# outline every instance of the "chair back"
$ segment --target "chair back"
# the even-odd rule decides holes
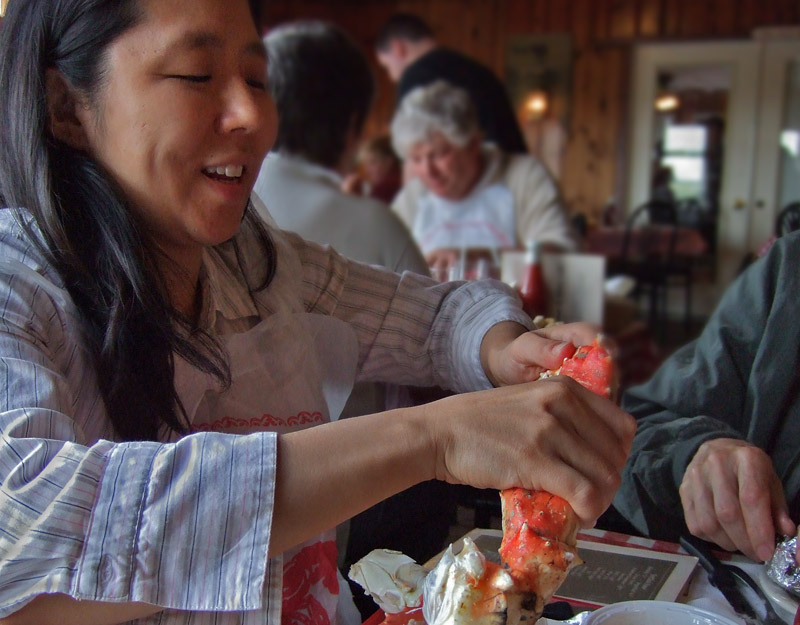
[[[678,221],[678,208],[675,202],[659,200],[652,200],[644,205],[647,211],[650,223],[656,224],[673,225],[677,225]]]
[[[800,201],[796,201],[789,204],[781,210],[776,219],[775,230],[775,236],[780,237],[796,230],[800,230]]]
[[[657,258],[659,254],[652,254],[654,262],[669,262],[673,255],[677,236],[678,216],[678,208],[674,202],[659,200],[651,200],[636,208],[629,216],[626,222],[621,253],[621,257],[623,268],[631,259],[631,247],[634,229],[642,222],[658,226],[672,226],[668,246],[666,257]],[[635,253],[644,252],[646,256],[650,256],[646,239]]]

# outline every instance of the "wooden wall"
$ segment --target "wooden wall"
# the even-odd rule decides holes
[[[796,0],[265,0],[267,26],[294,18],[326,18],[347,30],[372,58],[374,36],[384,19],[395,10],[414,12],[428,21],[442,43],[474,56],[503,76],[507,37],[519,34],[569,33],[572,37],[574,58],[569,141],[561,184],[569,209],[596,218],[609,196],[623,197],[625,184],[629,79],[633,43],[707,39],[748,38],[755,27],[800,24],[800,2]],[[379,67],[375,66],[380,91],[366,131],[373,133],[386,128],[394,107],[393,87]]]

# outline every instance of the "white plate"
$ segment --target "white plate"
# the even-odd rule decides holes
[[[786,591],[768,577],[766,573],[766,567],[762,567],[759,573],[758,582],[775,607],[780,617],[791,624],[800,604],[800,599],[799,599]]]
[[[605,606],[594,611],[583,621],[583,625],[734,625],[738,625],[737,621],[721,615],[693,606],[671,602],[642,600],[622,602]]]

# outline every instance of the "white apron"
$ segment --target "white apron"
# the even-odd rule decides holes
[[[337,418],[348,397],[355,378],[358,348],[355,333],[347,324],[327,316],[282,312],[271,315],[246,332],[222,337],[231,367],[232,385],[222,393],[214,378],[199,371],[176,357],[176,387],[195,431],[211,431],[243,434],[266,430],[282,433],[303,429]],[[319,536],[283,553],[283,580],[282,625],[333,625],[336,621],[339,580],[335,531],[331,529]],[[349,589],[345,583],[344,588],[349,597]]]
[[[513,196],[507,187],[498,183],[481,188],[461,201],[452,201],[441,198],[432,193],[425,193],[420,197],[418,211],[414,221],[413,233],[423,253],[427,254],[438,249],[456,249],[479,248],[502,249],[513,248],[517,245],[516,224]]]

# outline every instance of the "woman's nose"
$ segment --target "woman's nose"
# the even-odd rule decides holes
[[[220,118],[220,124],[222,132],[229,132],[240,131],[251,132],[257,129],[265,122],[266,112],[265,98],[263,93],[256,90],[243,80],[230,81],[232,82],[226,88],[222,98],[222,112]]]

